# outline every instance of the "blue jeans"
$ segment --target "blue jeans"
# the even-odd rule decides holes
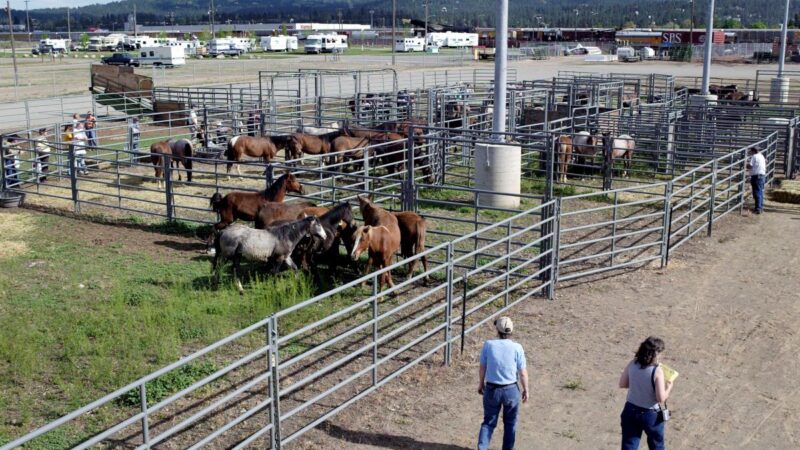
[[[755,201],[755,210],[759,211],[763,210],[763,201],[765,181],[765,175],[752,175],[750,181],[753,192],[753,196]]]
[[[646,433],[648,448],[651,450],[665,450],[664,435],[664,421],[659,422],[657,419],[658,412],[656,410],[641,408],[630,403],[626,403],[621,415],[622,442],[621,446],[622,450],[635,450],[639,448],[642,432]]]
[[[491,387],[487,385],[484,390],[483,402],[484,410],[484,419],[480,429],[478,446],[478,450],[487,450],[494,430],[497,424],[501,409],[503,409],[503,416],[504,432],[502,450],[514,450],[517,419],[521,398],[521,394],[518,385],[514,384],[500,388]]]

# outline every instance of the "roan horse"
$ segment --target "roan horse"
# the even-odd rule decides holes
[[[239,276],[240,261],[242,257],[249,260],[274,263],[273,273],[277,271],[284,262],[292,269],[298,269],[291,258],[291,254],[298,242],[306,236],[313,235],[325,240],[327,236],[325,231],[316,217],[312,216],[267,230],[258,230],[243,225],[235,224],[228,227],[215,239],[215,256],[212,263],[212,270],[215,274],[215,281],[219,283],[221,261],[227,259],[231,259],[233,263],[233,274],[235,282],[240,294],[245,294]]]
[[[612,138],[609,132],[602,133],[602,140],[604,148],[607,148],[607,143],[610,138],[611,140],[611,160],[613,165],[613,159],[624,158],[623,165],[623,177],[628,177],[628,171],[631,170],[632,164],[632,159],[635,146],[635,140],[631,135],[623,134]]]
[[[226,171],[229,178],[233,160],[237,163],[236,168],[238,176],[241,176],[240,168],[238,163],[246,156],[258,158],[262,158],[265,163],[269,163],[271,159],[277,155],[277,148],[269,137],[254,137],[241,135],[233,137],[228,143],[226,154],[227,160],[232,162],[227,163]]]
[[[255,220],[259,207],[268,202],[283,202],[285,197],[288,192],[303,194],[303,187],[294,174],[288,173],[279,177],[268,189],[256,192],[233,191],[223,197],[220,193],[215,193],[210,200],[210,207],[219,214],[220,220],[213,226],[215,233],[227,227],[237,219],[249,221]],[[208,243],[214,236],[213,232]]]
[[[293,254],[293,258],[302,268],[307,269],[321,262],[326,263],[331,272],[336,270],[339,254],[339,249],[343,232],[353,227],[354,219],[350,203],[342,202],[331,208],[307,208],[298,219],[306,215],[316,215],[326,233],[325,240],[315,236],[306,237],[298,243]],[[284,221],[272,223],[272,226],[282,225]],[[315,214],[321,212],[323,214]]]
[[[171,161],[170,166],[177,168],[179,163],[182,163],[187,172],[187,178],[188,182],[192,181],[192,159],[193,150],[191,142],[186,139],[179,139],[156,142],[151,145],[150,149],[151,153],[150,158],[155,170],[155,177],[157,180],[158,188],[162,188],[162,180],[165,175],[165,155],[169,156]],[[178,170],[178,179],[182,180],[181,172]]]

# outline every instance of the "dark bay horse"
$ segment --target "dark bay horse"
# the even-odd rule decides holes
[[[169,155],[171,161],[170,166],[178,168],[180,162],[187,171],[187,178],[188,182],[192,182],[192,162],[193,148],[191,142],[186,139],[179,139],[177,140],[171,140],[156,142],[151,145],[150,149],[151,153],[150,158],[155,170],[155,176],[159,188],[161,188],[165,170],[164,163],[165,155]],[[181,172],[178,170],[178,179],[182,180]]]
[[[326,263],[331,271],[335,271],[338,263],[340,246],[342,239],[342,233],[354,225],[354,219],[350,203],[342,202],[320,215],[308,214],[316,208],[309,208],[302,214],[316,215],[326,233],[325,240],[315,236],[308,236],[299,242],[293,254],[294,261],[298,261],[302,268],[307,269],[322,262]],[[275,226],[285,223],[284,220],[273,224]]]
[[[228,143],[226,155],[228,161],[240,162],[246,156],[257,158],[261,158],[266,164],[277,155],[277,149],[275,145],[269,137],[234,136]],[[229,177],[233,162],[229,162],[226,167],[226,171]],[[241,172],[238,163],[236,169],[239,176],[241,176]]]
[[[330,153],[333,140],[342,135],[342,131],[339,130],[319,135],[314,135],[303,133],[296,133],[292,134],[286,148],[286,160],[291,160],[300,158],[303,152],[310,155],[325,155]]]

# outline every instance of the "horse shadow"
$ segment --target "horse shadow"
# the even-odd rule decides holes
[[[374,446],[379,448],[399,450],[412,449],[441,450],[469,450],[473,447],[466,447],[458,445],[437,443],[420,441],[411,437],[381,433],[373,433],[362,431],[351,430],[335,425],[328,421],[324,421],[318,428],[330,436],[345,442],[356,444],[365,444]]]
[[[154,244],[166,247],[175,250],[184,252],[191,251],[195,252],[202,251],[206,249],[205,243],[201,242],[185,242],[166,240],[160,241],[155,241]],[[194,260],[198,260],[207,259],[209,255],[201,255],[198,257],[191,258]]]

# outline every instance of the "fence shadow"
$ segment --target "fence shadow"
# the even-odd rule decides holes
[[[469,450],[473,447],[466,447],[458,445],[437,443],[420,441],[410,437],[405,436],[349,430],[325,421],[318,428],[332,437],[348,443],[372,445],[379,448],[402,450],[411,449],[442,450]]]

